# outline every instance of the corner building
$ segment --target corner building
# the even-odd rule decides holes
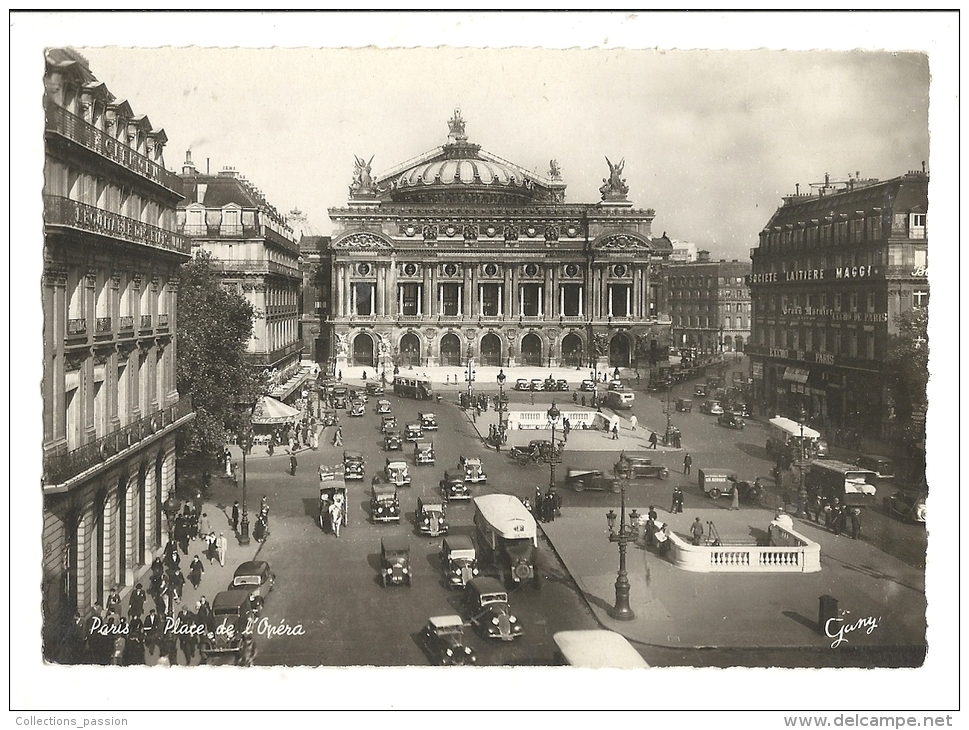
[[[755,397],[768,411],[834,428],[848,428],[879,437],[891,437],[892,415],[887,395],[884,367],[891,335],[897,333],[897,315],[928,305],[927,252],[928,174],[915,171],[887,181],[852,178],[836,185],[827,178],[816,193],[786,197],[761,233],[759,246],[751,251],[752,269],[749,279],[753,310],[752,341],[747,345]]]
[[[524,366],[591,368],[637,367],[668,360],[669,316],[665,271],[672,246],[668,238],[651,236],[654,210],[633,209],[620,176],[623,164],[612,165],[598,204],[566,204],[566,186],[553,159],[545,177],[486,152],[468,140],[459,110],[449,122],[448,142],[373,179],[367,162],[359,157],[347,207],[328,210],[335,227],[331,242],[333,355],[337,371],[353,365],[388,371],[397,366],[461,366],[469,362],[509,368]]]
[[[110,588],[131,586],[144,572],[167,535],[161,506],[175,487],[175,443],[177,430],[194,417],[190,402],[179,399],[175,380],[178,268],[190,255],[189,242],[175,231],[175,207],[181,197],[178,177],[166,170],[163,156],[166,134],[109,92],[93,75],[85,58],[69,49],[51,49],[46,52],[45,91],[44,275],[42,285],[44,312],[43,421],[43,593],[45,658],[56,660],[76,610],[83,617],[103,602]]]

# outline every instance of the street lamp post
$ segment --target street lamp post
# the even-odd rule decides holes
[[[236,404],[245,415],[244,429],[239,440],[242,451],[242,470],[243,478],[242,483],[243,487],[242,496],[242,513],[240,527],[239,544],[243,546],[249,545],[250,541],[249,530],[249,522],[247,506],[247,452],[252,441],[251,418],[256,405],[255,401],[241,401]]]
[[[625,502],[625,492],[630,473],[630,466],[627,458],[623,455],[615,468],[615,473],[620,482],[621,496],[620,518],[618,534],[615,529],[616,514],[610,509],[606,516],[610,533],[609,540],[618,544],[619,548],[619,569],[615,586],[615,605],[610,613],[614,619],[626,621],[634,619],[635,615],[630,606],[629,600],[630,592],[630,585],[626,568],[626,545],[635,539],[626,531]]]
[[[550,480],[549,485],[550,489],[554,489],[555,485],[555,473],[554,469],[555,463],[556,446],[555,441],[555,428],[561,413],[553,401],[547,412],[547,417],[551,426],[551,444],[549,464],[550,464]]]
[[[498,416],[499,416],[499,437],[501,437],[501,432],[504,426],[503,419],[504,404],[503,387],[506,377],[501,367],[497,376],[497,380],[499,387]]]
[[[468,346],[467,358],[468,362],[467,369],[466,380],[468,384],[468,404],[471,408],[473,397],[473,384],[475,375],[475,371],[473,369],[473,353],[471,345]]]

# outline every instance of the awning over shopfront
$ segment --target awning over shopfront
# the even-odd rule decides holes
[[[783,377],[783,380],[787,381],[791,381],[799,384],[803,384],[807,382],[810,370],[804,368],[790,367],[786,367]]]
[[[312,369],[308,367],[302,369],[291,377],[284,383],[278,386],[271,391],[271,396],[276,399],[282,401],[288,399],[297,389],[301,387],[308,377]]]
[[[267,396],[263,396],[257,403],[252,416],[252,421],[253,425],[276,425],[288,423],[294,421],[302,412],[287,405],[271,397]]]

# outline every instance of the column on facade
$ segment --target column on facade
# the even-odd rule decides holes
[[[626,286],[626,316],[632,316],[631,308],[632,304],[631,298],[632,290],[632,286]]]
[[[583,306],[583,294],[585,289],[584,285],[580,285],[578,291],[578,312],[580,316],[585,316],[585,312]]]
[[[503,317],[505,313],[504,310],[504,297],[505,285],[498,285],[497,298],[497,313],[499,318]]]
[[[369,310],[372,315],[378,313],[376,307],[376,291],[378,284],[376,279],[374,283],[370,288],[370,305]]]
[[[505,267],[504,272],[504,288],[508,293],[506,300],[508,304],[508,311],[504,313],[506,318],[513,318],[519,314],[515,309],[516,298],[513,296],[516,290],[517,278],[515,267]]]
[[[404,300],[402,287],[398,287],[397,292],[397,315],[402,314],[403,310],[403,300]],[[418,314],[420,313],[419,302],[418,303]]]
[[[462,313],[470,317],[474,314],[474,308],[473,303],[477,278],[475,274],[475,265],[466,265],[464,272],[462,286],[462,298],[465,305]]]
[[[433,291],[432,274],[430,267],[423,267],[423,285],[421,293],[421,298],[423,302],[423,315],[432,315],[432,301]]]
[[[349,298],[346,300],[346,311],[349,316],[355,314],[354,306],[356,299],[353,289],[353,285],[351,281],[351,267],[348,262],[344,267],[343,275],[345,279],[345,290]]]
[[[642,295],[643,272],[641,267],[636,267],[633,271],[633,290],[632,294],[633,302],[633,306],[629,314],[636,319],[643,319],[645,310],[643,309]]]
[[[553,307],[554,308],[553,267],[548,266],[544,273],[544,282],[542,298],[542,307],[541,311],[544,319],[551,319],[554,315]]]
[[[342,264],[338,264],[335,272],[336,276],[335,276],[337,287],[336,315],[339,317],[345,316],[345,300],[343,269]]]
[[[384,313],[386,315],[395,314],[392,312],[394,292],[398,289],[396,260],[392,258],[388,263],[385,272],[385,288],[384,295],[386,303]],[[400,310],[396,312],[399,314]]]

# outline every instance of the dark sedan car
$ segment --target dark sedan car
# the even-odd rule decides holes
[[[926,499],[927,495],[923,492],[910,492],[898,490],[887,499],[888,511],[902,519],[925,524],[926,520]]]
[[[472,648],[465,643],[464,634],[464,623],[460,616],[454,615],[444,615],[430,618],[420,635],[420,643],[431,659],[433,663],[447,666],[452,665],[476,664],[476,657]]]
[[[361,452],[353,451],[344,451],[344,480],[364,480],[365,468],[364,458]]]
[[[606,474],[599,470],[589,469],[569,469],[566,476],[566,480],[576,492],[588,491],[602,491],[619,492],[621,485],[613,474]]]
[[[522,625],[512,613],[508,600],[508,593],[497,579],[490,577],[476,577],[469,581],[465,589],[465,596],[471,617],[470,622],[477,627],[485,637],[505,641],[511,641],[522,636]]]
[[[629,477],[633,479],[640,478],[650,478],[667,479],[670,473],[667,466],[660,464],[653,464],[650,457],[642,456],[631,456],[627,455],[626,458],[630,470]],[[617,463],[616,468],[620,465]]]
[[[398,450],[402,450],[403,440],[399,431],[397,430],[389,430],[384,435],[384,447],[385,451]]]
[[[275,580],[275,576],[272,571],[268,562],[260,560],[242,562],[235,571],[231,582],[228,587],[229,590],[245,590],[249,591],[254,611],[259,611],[264,603],[266,597],[273,588]]]

